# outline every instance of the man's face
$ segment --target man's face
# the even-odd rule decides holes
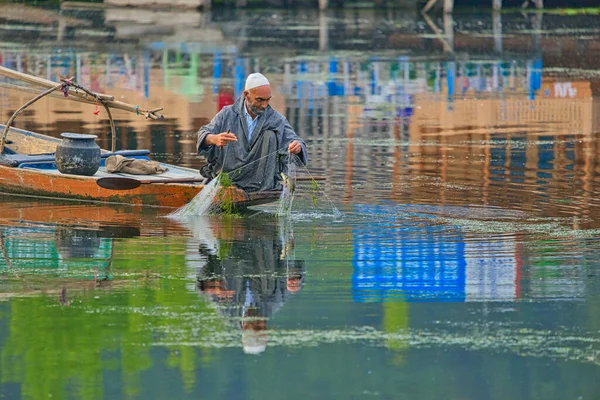
[[[271,97],[271,89],[269,85],[265,85],[254,88],[244,92],[244,95],[249,109],[257,116],[263,114],[269,104]]]
[[[300,290],[302,283],[302,282],[301,278],[297,277],[289,277],[287,280],[287,290],[292,293],[296,293]]]

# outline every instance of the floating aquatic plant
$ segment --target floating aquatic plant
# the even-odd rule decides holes
[[[311,186],[310,191],[311,189],[311,195],[313,206],[316,207],[317,205],[317,196],[320,188],[316,180],[312,180],[311,182]]]
[[[221,172],[218,177],[220,182],[220,188],[218,196],[218,205],[222,214],[229,215],[237,215],[238,211],[235,199],[234,189],[233,186],[233,182],[229,174],[225,172]]]
[[[220,190],[218,195],[219,207],[222,213],[229,215],[235,213],[236,209],[231,188],[232,186],[232,181],[228,173],[222,171],[219,175],[220,183]]]

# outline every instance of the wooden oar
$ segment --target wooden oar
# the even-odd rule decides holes
[[[152,180],[144,179],[138,179],[126,177],[103,177],[96,180],[96,183],[102,188],[114,190],[128,190],[138,188],[141,184],[168,183],[194,183],[203,182],[206,178],[190,178],[168,179],[156,179]]]
[[[203,178],[196,178],[152,179],[154,180],[146,179],[140,179],[125,177],[101,177],[95,181],[102,188],[113,190],[129,190],[134,189],[143,184],[154,184],[177,183],[199,183],[206,180]],[[311,181],[313,180],[322,181],[327,179],[322,176],[316,176],[312,177],[308,176],[299,176],[295,178],[298,181]]]

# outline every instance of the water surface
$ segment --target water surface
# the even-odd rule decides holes
[[[89,11],[64,10],[57,21],[27,20],[26,29],[4,19],[1,64],[51,79],[74,75],[78,82],[141,107],[165,107],[165,122],[150,122],[137,115],[115,112],[118,148],[149,148],[154,158],[196,168],[204,161],[195,154],[195,131],[240,93],[245,75],[259,69],[273,81],[274,103],[309,145],[311,173],[328,176],[316,198],[309,184],[299,186],[291,215],[277,219],[274,204],[240,217],[208,216],[179,221],[165,217],[171,210],[2,196],[0,212],[0,395],[6,398],[170,398],[594,399],[599,395],[600,352],[599,202],[597,61],[590,57],[597,45],[600,26],[591,16],[570,17],[551,14],[470,14],[427,20],[411,12],[348,10],[321,14],[311,11],[248,11],[179,14],[133,13],[108,8]],[[110,147],[108,119],[92,107],[50,98],[39,102],[16,120],[16,126],[58,136],[63,131],[97,133],[101,146]],[[33,95],[0,87],[0,111],[4,120]]]

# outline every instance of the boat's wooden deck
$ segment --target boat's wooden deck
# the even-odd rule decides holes
[[[160,174],[148,175],[137,175],[122,173],[111,173],[107,172],[105,167],[100,167],[100,168],[93,177],[97,178],[109,176],[120,176],[137,179],[152,180],[175,179],[179,179],[186,178],[184,179],[192,178],[201,180],[203,178],[198,171],[186,168],[176,167],[172,165],[168,164],[164,164],[160,164],[169,168],[169,170],[165,172]]]
[[[38,170],[47,174],[51,174],[62,175],[56,168],[52,166],[57,144],[62,140],[55,138],[24,130],[11,127],[8,131],[6,149],[14,155],[9,154],[4,157],[9,161],[13,159],[24,158],[18,162],[23,163],[24,167]],[[89,178],[98,178],[112,176],[119,176],[137,179],[151,180],[166,179],[198,179],[199,181],[203,178],[197,170],[161,163],[161,165],[169,168],[165,173],[152,175],[135,175],[123,173],[108,173],[104,165],[105,159],[102,159],[102,165],[95,175]],[[4,125],[0,124],[0,132],[4,129]]]
[[[193,169],[182,167],[172,166],[174,165],[159,163],[162,165],[170,169],[161,174],[147,175],[136,175],[124,173],[108,173],[105,166],[101,166],[97,172],[90,178],[113,177],[123,177],[148,180],[155,180],[191,178],[200,180],[203,178],[198,171]],[[53,175],[64,175],[56,169],[40,169],[45,173]]]
[[[60,139],[12,127],[10,127],[6,139],[6,148],[10,149],[13,152],[19,154],[40,155],[54,153],[56,150],[56,146],[62,141]],[[5,129],[5,125],[0,124],[0,133]]]

